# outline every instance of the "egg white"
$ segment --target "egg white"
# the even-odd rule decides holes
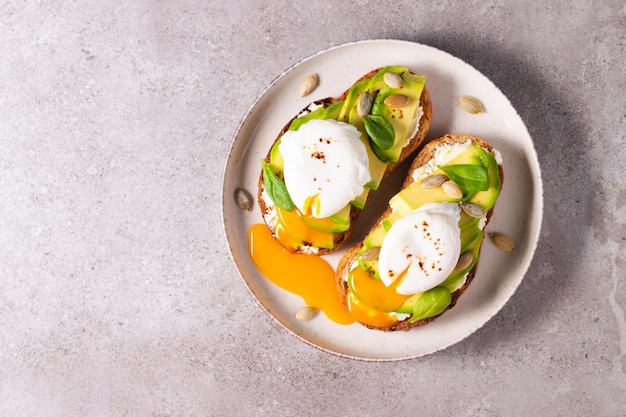
[[[361,133],[352,125],[332,119],[322,120],[315,119],[304,124],[294,131],[288,131],[282,136],[279,150],[284,160],[283,173],[286,187],[294,204],[301,212],[316,218],[326,218],[338,212],[363,192],[365,184],[371,180],[367,150],[360,137]]]
[[[417,294],[428,290],[442,283],[454,269],[459,259],[461,246],[460,231],[458,224],[460,216],[460,208],[458,204],[452,203],[428,203],[413,211],[393,224],[384,239],[379,256],[379,270],[381,279],[386,286],[390,286],[404,272],[401,283],[395,288],[397,292],[404,295]]]

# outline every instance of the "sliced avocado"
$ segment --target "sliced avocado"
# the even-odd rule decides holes
[[[339,121],[346,121],[358,128],[362,135],[362,139],[366,146],[370,163],[370,170],[371,180],[366,186],[376,191],[386,170],[388,162],[397,162],[406,141],[412,119],[416,114],[424,84],[425,78],[411,74],[405,66],[390,66],[384,68],[372,77],[357,83],[349,90],[339,117]],[[369,138],[365,130],[363,119],[358,113],[357,108],[359,97],[366,91],[370,92],[374,100],[370,114],[382,116],[391,123],[395,131],[395,138],[394,145],[389,149],[384,151],[376,146]],[[400,109],[393,109],[384,104],[384,99],[392,93],[404,94],[412,100],[408,105]],[[391,88],[384,81],[384,74],[391,71],[399,74],[403,79],[403,86],[399,88]]]
[[[380,160],[371,146],[371,142],[366,132],[362,118],[357,119],[355,118],[349,122],[353,125],[361,132],[361,140],[365,145],[367,151],[369,164],[370,180],[365,186],[373,190],[377,190],[389,164]]]
[[[364,270],[372,277],[378,280],[381,280],[379,272],[378,263],[378,259],[373,260],[369,260],[367,261],[359,259],[358,262],[359,266]]]
[[[378,247],[382,246],[382,244],[387,233],[386,229],[380,225],[374,229],[368,234],[364,240],[364,248]]]
[[[373,151],[378,157],[381,160],[388,163],[397,162],[407,140],[407,136],[410,132],[411,124],[417,113],[420,97],[422,93],[426,77],[413,75],[406,68],[404,72],[400,73],[403,80],[403,88],[390,88],[384,81],[383,76],[385,71],[381,71],[376,77],[372,78],[369,89],[378,91],[372,105],[371,114],[381,116],[391,123],[395,132],[395,137],[394,144],[391,148],[384,150],[380,148],[370,141]],[[400,94],[409,98],[408,104],[400,108],[391,107],[384,103],[385,99],[393,94]],[[393,67],[389,67],[388,71],[393,71]]]
[[[348,203],[343,209],[328,218],[335,222],[346,225],[350,225],[351,215],[352,205]]]
[[[282,140],[279,138],[272,147],[270,151],[270,162],[269,164],[272,170],[279,178],[283,178],[284,161],[283,157],[278,148]]]
[[[337,233],[345,231],[350,228],[350,219],[351,205],[347,204],[342,210],[329,217],[325,218],[301,217],[304,223],[313,228],[320,231],[332,233]]]
[[[495,204],[500,192],[501,187],[499,169],[498,163],[493,155],[482,148],[478,146],[474,146],[478,149],[477,153],[482,165],[486,168],[490,182],[489,190],[476,192],[472,197],[470,201],[481,206],[485,211],[489,211]]]
[[[408,299],[407,299],[405,303],[400,306],[397,310],[394,310],[398,313],[407,314],[412,314],[414,309],[414,306],[417,300],[423,293],[419,293],[414,295]]]
[[[500,189],[500,181],[498,164],[492,154],[486,151],[481,147],[475,144],[472,144],[460,154],[445,164],[447,165],[468,164],[480,164],[486,167],[490,182],[489,190],[472,193],[470,197],[462,200],[468,201],[481,206],[485,212],[490,210],[496,202]],[[440,187],[425,189],[421,187],[421,182],[417,181],[394,196],[390,201],[390,206],[394,211],[404,215],[426,203],[431,202],[452,202],[457,201],[446,195]],[[435,169],[432,174],[439,174],[443,173],[441,170]]]
[[[338,116],[337,120],[345,122],[349,122],[349,116],[352,110],[356,108],[360,95],[365,91],[366,91],[370,82],[370,79],[366,79],[361,81],[354,84],[350,89],[347,94],[340,112]]]
[[[393,211],[402,217],[425,204],[433,202],[452,202],[456,201],[446,194],[441,187],[423,189],[421,186],[421,182],[415,182],[391,198],[389,204]]]
[[[359,98],[365,91],[369,91],[368,87],[370,83],[370,78],[357,83],[349,90],[340,113],[338,120],[349,123],[356,127],[361,133],[361,139],[365,146],[368,154],[370,175],[371,181],[365,186],[376,191],[387,168],[387,164],[378,158],[371,148],[369,138],[365,130],[363,120],[358,114],[357,109],[357,105]]]
[[[402,218],[403,216],[396,212],[392,212],[388,217],[384,219],[381,223],[385,231],[390,231],[389,230],[393,224],[394,223],[398,220]]]
[[[326,107],[320,106],[312,111],[305,113],[299,116],[292,121],[288,129],[289,130],[296,130],[309,121],[317,119],[319,120],[332,119],[338,119],[340,112],[344,105],[344,101],[338,101]]]
[[[334,233],[338,233],[346,231],[350,228],[350,223],[340,223],[332,220],[330,217],[326,218],[320,219],[309,217],[302,217],[303,222],[312,228],[323,232]]]
[[[351,205],[357,208],[362,209],[364,208],[369,192],[369,188],[364,188],[364,190],[362,194],[358,196],[353,200],[351,201]]]
[[[326,109],[323,107],[318,107],[312,111],[304,114],[294,119],[289,126],[288,130],[297,130],[303,125],[307,123],[308,121],[318,119],[323,119],[324,114]]]

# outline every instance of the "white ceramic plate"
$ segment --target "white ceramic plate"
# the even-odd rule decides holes
[[[542,185],[539,164],[532,140],[523,122],[507,98],[490,80],[462,60],[429,46],[398,40],[373,40],[345,44],[322,51],[289,68],[264,91],[245,116],[235,135],[224,172],[222,196],[224,232],[234,261],[245,283],[264,309],[283,326],[304,341],[323,350],[346,357],[368,360],[396,360],[416,357],[437,351],[460,341],[481,327],[502,308],[518,287],[532,259],[540,232],[543,210]],[[503,188],[487,231],[502,231],[512,237],[517,245],[516,250],[508,253],[496,249],[488,239],[484,240],[479,268],[473,282],[454,308],[429,325],[406,332],[389,333],[370,330],[356,324],[346,326],[336,324],[321,314],[311,321],[301,323],[295,319],[295,313],[303,304],[301,298],[276,287],[257,271],[247,253],[247,231],[252,224],[263,222],[258,207],[250,212],[239,209],[234,198],[235,189],[240,186],[255,195],[261,160],[266,154],[280,129],[309,102],[321,98],[339,95],[361,76],[377,66],[405,65],[416,73],[425,74],[433,105],[433,119],[427,140],[436,138],[446,133],[465,133],[482,137],[502,153],[505,176]],[[385,182],[384,190],[371,195],[348,245],[362,238],[372,223],[384,209],[387,201],[397,190],[409,165],[403,164]],[[483,103],[485,114],[469,115],[458,106],[458,98],[464,95],[476,97]],[[299,94],[300,82],[312,72],[320,76],[320,85],[309,97],[301,98]],[[324,257],[335,267],[343,251]]]

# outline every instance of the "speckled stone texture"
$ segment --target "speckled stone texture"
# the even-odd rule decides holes
[[[430,2],[400,1],[182,1],[76,2],[62,1],[7,1],[0,3],[0,317],[0,416],[402,416],[626,416],[626,167],[626,65],[626,12],[623,0],[576,0],[567,2],[447,1]],[[220,181],[235,129],[257,95],[286,68],[315,52],[350,40],[390,38],[421,42],[454,54],[483,72],[512,100],[533,136],[544,176],[545,216],[537,254],[520,288],[499,314],[466,340],[436,354],[403,362],[367,363],[336,357],[306,345],[283,329],[259,307],[238,275],[225,243],[220,216]]]

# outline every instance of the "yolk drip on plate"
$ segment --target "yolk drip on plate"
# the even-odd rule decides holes
[[[292,253],[282,247],[280,243],[273,238],[268,228],[263,224],[255,224],[249,230],[248,242],[250,255],[256,266],[263,275],[276,285],[303,298],[307,305],[322,310],[330,320],[340,324],[349,324],[355,321],[343,306],[335,289],[334,271],[328,263],[318,256]]]

